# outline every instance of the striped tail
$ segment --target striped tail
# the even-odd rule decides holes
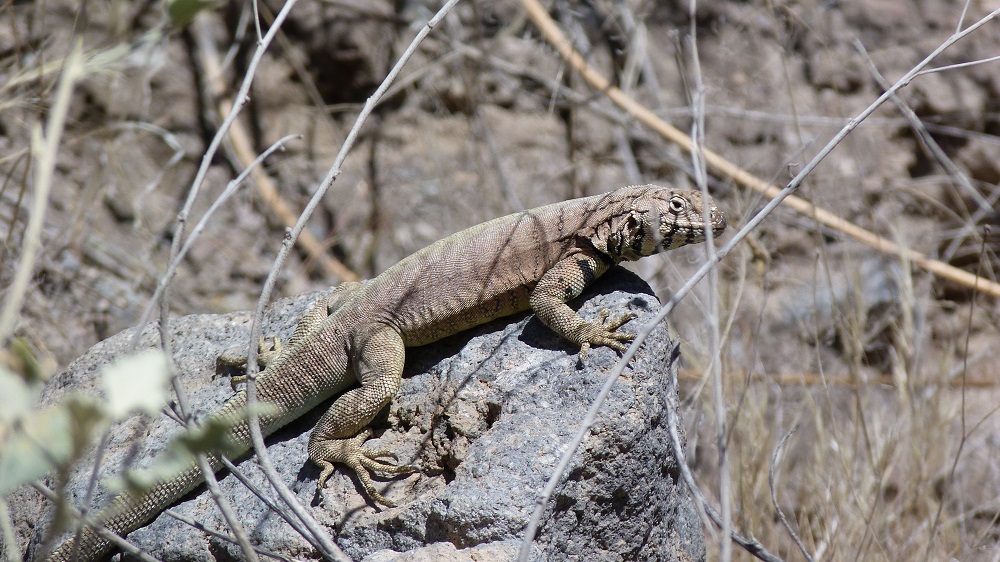
[[[124,536],[146,524],[157,516],[165,508],[203,482],[203,476],[198,466],[191,466],[174,478],[157,484],[147,491],[137,494],[133,492],[125,492],[115,497],[110,505],[100,511],[94,519],[108,530],[120,536]],[[71,537],[48,555],[47,562],[69,562],[74,559],[83,562],[95,562],[106,557],[113,546],[111,542],[99,536],[93,528],[85,525],[77,536]],[[212,457],[213,468],[217,471],[221,463]]]
[[[167,480],[156,483],[150,488],[141,492],[127,491],[116,496],[109,505],[98,512],[94,520],[112,533],[123,537],[153,520],[160,512],[204,482],[202,471],[193,463],[179,474]],[[48,555],[46,562],[95,562],[104,558],[113,547],[111,542],[103,538],[90,526],[84,525],[79,533],[69,538]],[[248,424],[242,419],[246,404],[245,391],[240,391],[224,404],[213,419],[236,421],[230,432],[232,446],[229,451],[231,458],[241,456],[250,450],[251,446]],[[261,418],[262,432],[267,436],[293,417],[287,416]],[[223,466],[217,456],[210,454],[209,461],[214,472],[218,472]]]

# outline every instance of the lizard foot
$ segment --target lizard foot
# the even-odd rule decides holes
[[[269,349],[267,348],[263,337],[261,337],[258,347],[258,364],[262,367],[266,368],[274,359],[278,357],[283,349],[281,341],[277,336],[272,336],[271,341],[271,345]]]
[[[334,473],[334,462],[342,463],[355,472],[367,495],[374,501],[389,507],[396,507],[395,503],[376,491],[370,473],[391,477],[415,473],[420,470],[412,465],[398,465],[382,460],[388,458],[398,461],[396,454],[388,450],[365,449],[361,446],[372,434],[371,429],[365,429],[356,436],[348,439],[331,439],[310,443],[310,459],[322,468],[317,484],[317,490],[321,491],[329,477]]]
[[[582,332],[582,342],[580,356],[581,361],[585,358],[587,353],[592,346],[604,346],[609,347],[620,353],[624,352],[627,348],[626,344],[632,341],[635,335],[615,331],[620,327],[637,316],[633,313],[627,313],[618,318],[609,321],[610,311],[606,309],[602,309],[599,314],[597,322],[586,322]]]

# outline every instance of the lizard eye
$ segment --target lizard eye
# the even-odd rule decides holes
[[[669,210],[675,214],[679,214],[687,209],[687,201],[682,196],[676,195],[671,197],[669,201]]]

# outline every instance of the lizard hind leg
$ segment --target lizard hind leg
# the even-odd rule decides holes
[[[361,282],[344,282],[335,288],[327,298],[318,300],[310,307],[297,324],[296,329],[288,342],[288,346],[293,346],[310,334],[360,290],[365,286]],[[280,355],[284,347],[277,336],[271,336],[270,347],[262,335],[258,344],[258,366],[263,370]],[[217,366],[240,368],[245,367],[247,359],[244,346],[240,345],[226,350],[217,357]],[[246,376],[240,375],[232,377],[231,382],[233,388],[246,381]]]
[[[260,337],[258,344],[258,355],[257,364],[261,369],[265,369],[281,355],[285,347],[293,347],[314,331],[328,316],[332,302],[334,306],[333,311],[341,303],[345,295],[355,292],[359,283],[353,283],[343,291],[334,291],[334,295],[327,299],[320,299],[311,306],[299,321],[286,346],[282,345],[280,338],[272,336],[269,348],[264,336]],[[222,366],[234,368],[246,367],[247,359],[245,347],[237,346],[223,352],[217,359],[217,367]],[[246,375],[237,375],[230,378],[231,387],[235,390],[238,385],[246,382]]]
[[[383,407],[394,397],[400,386],[403,367],[404,345],[398,332],[387,326],[382,326],[359,338],[360,344],[354,360],[357,377],[361,385],[339,396],[319,421],[311,434],[309,444],[309,458],[323,469],[316,485],[321,489],[334,470],[334,463],[341,463],[356,473],[366,493],[374,501],[390,507],[396,505],[376,490],[371,477],[372,473],[388,477],[416,473],[419,469],[410,465],[398,465],[383,459],[399,460],[393,451],[366,448],[362,446],[372,433],[367,426]]]

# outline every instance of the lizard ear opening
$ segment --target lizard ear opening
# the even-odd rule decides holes
[[[650,222],[649,210],[633,210],[624,217],[618,229],[619,244],[617,250],[618,255],[625,259],[634,260],[653,253],[656,243],[656,229]]]
[[[589,238],[589,242],[595,249],[603,254],[611,256],[620,243],[618,232],[613,229],[612,225],[608,223],[604,223],[596,228],[594,233]]]

